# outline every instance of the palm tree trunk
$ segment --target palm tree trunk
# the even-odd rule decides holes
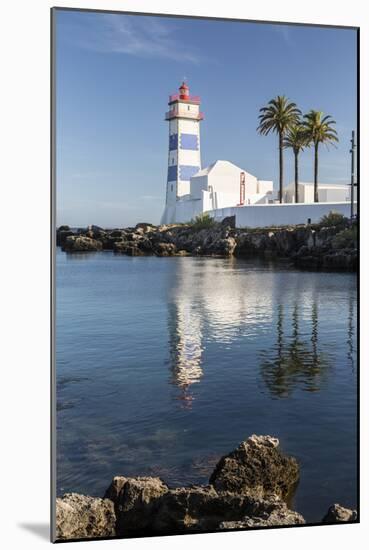
[[[284,133],[280,132],[279,137],[279,202],[282,203],[283,197],[283,134]]]
[[[299,180],[298,171],[298,152],[293,153],[295,154],[295,203],[298,203],[298,178]]]
[[[314,147],[314,202],[319,202],[318,191],[318,143],[316,143]]]

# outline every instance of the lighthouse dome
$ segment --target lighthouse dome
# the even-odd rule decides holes
[[[179,89],[180,99],[187,99],[189,96],[189,86],[183,81]]]

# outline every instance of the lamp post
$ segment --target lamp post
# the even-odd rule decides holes
[[[353,129],[352,133],[351,144],[350,154],[351,152],[351,209],[350,213],[351,219],[352,221],[354,217],[354,188],[355,184],[354,180],[355,164],[355,147],[356,149],[355,140],[355,132]]]

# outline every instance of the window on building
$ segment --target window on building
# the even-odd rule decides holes
[[[174,163],[174,158],[172,158],[172,166]]]
[[[188,112],[190,109],[190,105],[188,105]]]
[[[171,192],[173,192],[173,184],[171,184]]]

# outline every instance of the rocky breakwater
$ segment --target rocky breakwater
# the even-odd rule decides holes
[[[286,500],[296,486],[299,478],[299,468],[296,460],[283,454],[279,449],[279,440],[269,436],[253,435],[228,455],[221,458],[210,477],[208,485],[172,488],[158,477],[133,477],[115,476],[102,499],[71,493],[57,499],[56,508],[57,540],[104,537],[127,537],[195,533],[257,527],[305,524],[305,519],[298,513],[288,508]],[[354,521],[353,517],[340,514],[340,521]],[[332,511],[327,522],[337,522]]]
[[[188,255],[197,256],[246,257],[279,258],[287,259],[298,267],[311,269],[356,270],[357,264],[357,224],[350,224],[345,218],[331,221],[328,217],[328,221],[313,225],[284,227],[280,228],[240,229],[234,228],[229,220],[220,223],[168,225],[154,226],[150,224],[138,224],[133,228],[107,230],[94,226],[74,232],[67,226],[60,227],[57,232],[57,243],[65,252],[79,252],[112,250],[116,253],[134,256],[150,255],[161,256],[183,256]]]

